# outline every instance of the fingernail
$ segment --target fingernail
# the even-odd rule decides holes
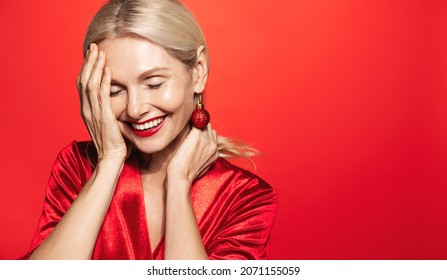
[[[101,51],[99,53],[99,59],[102,59],[104,55],[104,53],[105,52]]]
[[[92,42],[89,46],[89,50],[92,51],[93,51],[93,44]]]

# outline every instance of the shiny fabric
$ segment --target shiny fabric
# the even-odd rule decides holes
[[[191,197],[196,218],[203,242],[210,259],[266,259],[268,255],[268,246],[270,234],[277,210],[277,196],[273,189],[263,180],[249,172],[235,166],[220,157],[204,176],[193,183]],[[164,259],[164,237],[155,248],[151,248],[145,208],[143,190],[137,158],[132,155],[125,163],[112,200],[96,242],[91,259]],[[47,186],[43,210],[28,256],[51,232],[69,208],[92,173],[93,169],[86,157],[87,142],[74,142],[60,152],[53,167]]]

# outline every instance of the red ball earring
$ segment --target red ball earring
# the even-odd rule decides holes
[[[199,129],[206,127],[210,120],[210,115],[208,111],[204,109],[204,105],[202,99],[202,95],[199,95],[198,100],[198,102],[196,108],[193,112],[191,118],[191,122],[193,126]]]

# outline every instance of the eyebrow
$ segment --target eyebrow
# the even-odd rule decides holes
[[[169,68],[167,67],[156,67],[145,71],[142,73],[138,75],[137,79],[140,81],[142,81],[146,79],[154,73],[160,71],[169,70]],[[118,86],[122,84],[120,82],[113,79],[112,78],[111,85]]]
[[[151,69],[150,69],[144,72],[139,75],[138,76],[138,80],[143,80],[150,76],[154,73],[159,71],[168,70],[168,68],[166,67],[156,67]]]

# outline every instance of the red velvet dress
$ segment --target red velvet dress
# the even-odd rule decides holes
[[[210,259],[267,259],[270,234],[277,210],[277,195],[267,183],[255,175],[231,164],[226,160],[219,158],[204,176],[193,183],[191,197],[196,218],[203,242]],[[151,248],[142,185],[137,157],[129,157],[124,166],[108,211],[105,217],[94,248],[92,259],[164,259],[164,237],[155,248]],[[47,237],[69,208],[94,170],[86,158],[87,142],[74,142],[60,152],[53,167],[47,186],[43,210],[28,256]]]

